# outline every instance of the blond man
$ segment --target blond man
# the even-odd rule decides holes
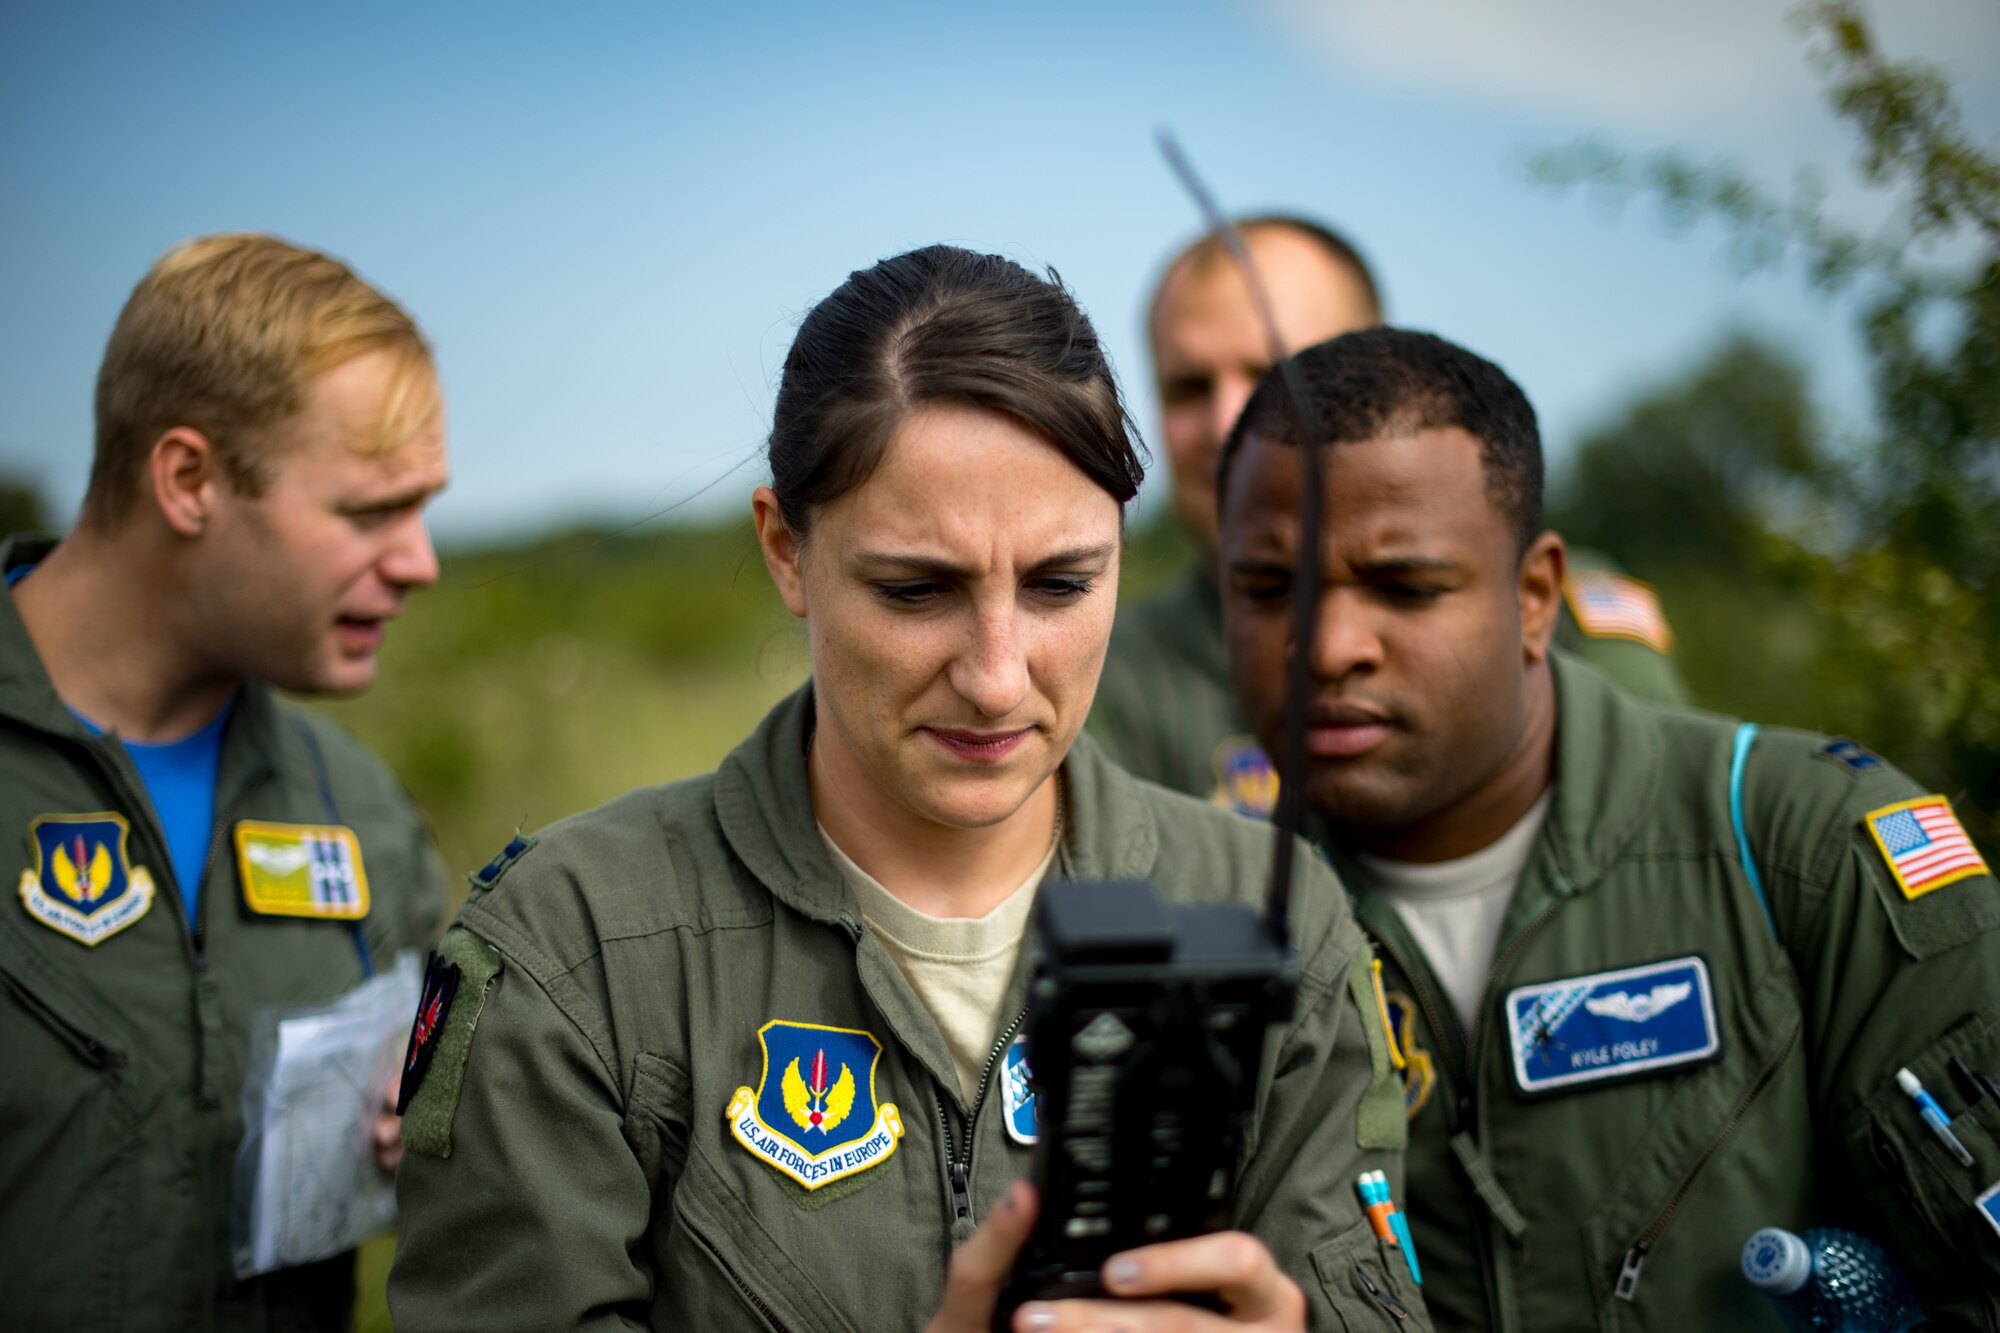
[[[98,378],[93,472],[77,525],[61,542],[15,537],[0,547],[0,818],[18,898],[0,916],[0,1282],[12,1327],[345,1328],[353,1301],[352,1254],[238,1281],[230,1254],[231,1195],[251,1026],[259,1014],[330,1002],[430,937],[443,905],[441,872],[424,822],[380,764],[326,720],[278,702],[272,690],[349,694],[371,684],[386,627],[438,572],[422,513],[447,477],[443,406],[428,345],[408,315],[336,260],[264,235],[191,240],[162,257],[134,290],[111,336]],[[385,1114],[353,1124],[353,1150],[393,1167],[395,1122]]]

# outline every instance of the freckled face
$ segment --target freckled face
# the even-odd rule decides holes
[[[1043,437],[1008,415],[968,406],[931,405],[906,417],[869,480],[815,512],[807,544],[790,569],[774,559],[773,572],[793,612],[808,618],[819,726],[811,758],[828,780],[867,783],[876,796],[930,821],[956,828],[986,827],[1012,816],[1058,767],[1085,720],[1101,669],[1114,615],[1121,533],[1119,504]]]

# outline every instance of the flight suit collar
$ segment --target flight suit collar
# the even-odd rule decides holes
[[[1580,892],[1593,888],[1643,826],[1662,772],[1664,741],[1646,706],[1634,701],[1593,668],[1560,652],[1551,652],[1557,708],[1556,758],[1552,799],[1541,842],[1554,858],[1559,891]],[[1523,876],[1534,876],[1539,849]]]
[[[736,857],[782,901],[812,918],[860,930],[859,910],[817,832],[805,764],[815,713],[810,680],[771,711],[755,731],[727,757],[717,772],[714,801],[719,824]],[[1067,813],[1055,873],[1074,879],[1146,877],[1152,873],[1160,839],[1152,812],[1138,796],[1137,781],[1108,761],[1092,738],[1079,734],[1062,766]]]
[[[779,901],[806,916],[841,929],[856,943],[856,968],[866,990],[899,1040],[932,1075],[941,1094],[965,1116],[971,1111],[941,1034],[888,954],[864,926],[858,905],[820,837],[811,805],[806,758],[815,718],[811,681],[773,708],[758,729],[726,758],[715,776],[714,803],[718,825],[736,857]],[[1106,760],[1094,742],[1080,734],[1063,765],[1066,817],[1053,875],[1077,880],[1150,876],[1158,851],[1158,832],[1149,808],[1138,798],[1137,781]],[[1030,949],[1024,949],[1008,988],[1000,1024],[1025,1005]]]
[[[10,592],[0,598],[0,714],[41,731],[88,742],[89,733],[62,704],[27,631]],[[57,544],[52,538],[17,536],[0,543],[0,579],[10,570],[40,562]]]

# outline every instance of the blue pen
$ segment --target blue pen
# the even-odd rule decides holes
[[[1968,1169],[1975,1164],[1973,1156],[1950,1129],[1950,1118],[1907,1067],[1898,1070],[1896,1080],[1899,1086],[1915,1103],[1923,1120],[1946,1147]]]
[[[1406,1216],[1394,1204],[1384,1171],[1365,1172],[1357,1182],[1366,1209],[1373,1220],[1378,1220],[1386,1212],[1386,1220],[1404,1257],[1413,1282],[1421,1287],[1422,1278]]]

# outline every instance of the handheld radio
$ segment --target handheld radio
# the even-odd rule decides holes
[[[1029,1300],[1104,1296],[1099,1270],[1112,1255],[1137,1246],[1224,1230],[1231,1225],[1241,1149],[1254,1112],[1259,1067],[1270,1030],[1293,1014],[1299,971],[1287,929],[1296,837],[1303,809],[1304,719],[1310,680],[1309,653],[1295,650],[1290,659],[1271,875],[1263,914],[1241,903],[1168,904],[1148,881],[1048,882],[1039,889],[1035,918],[1035,958],[1025,1039],[1039,1121],[1033,1176],[1042,1205],[998,1307],[995,1328],[1004,1330],[1017,1306]],[[1268,300],[1238,231],[1223,217],[1170,136],[1161,132],[1161,150],[1244,275],[1297,421],[1307,427],[1305,386],[1286,358]],[[1292,611],[1295,643],[1311,642],[1319,598],[1319,535],[1323,497],[1319,459],[1309,427],[1300,431],[1306,481]]]

